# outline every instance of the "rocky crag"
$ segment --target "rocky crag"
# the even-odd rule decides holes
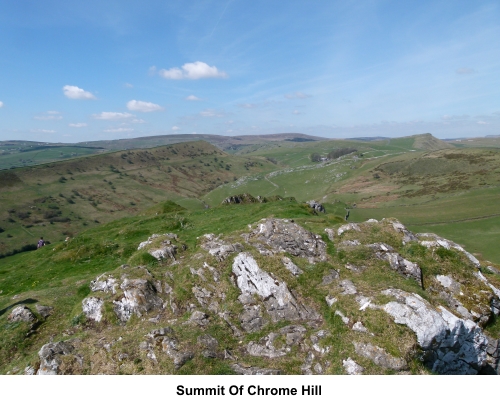
[[[247,229],[229,234],[200,234],[195,249],[190,252],[179,235],[157,233],[137,246],[138,252],[151,255],[159,263],[151,266],[123,265],[87,282],[91,292],[81,301],[80,322],[62,338],[44,344],[25,370],[26,374],[232,373],[245,374],[499,374],[500,338],[489,333],[488,325],[495,323],[500,312],[500,278],[495,268],[482,267],[480,261],[457,244],[433,234],[414,234],[396,219],[327,225],[318,234],[308,230],[308,220],[281,219],[270,217],[248,225]],[[12,321],[32,323],[38,318],[28,309],[21,306],[13,309],[9,316]]]

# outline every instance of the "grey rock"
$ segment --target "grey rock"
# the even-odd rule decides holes
[[[352,330],[359,332],[365,333],[369,332],[368,331],[364,325],[359,321],[355,323],[354,323],[352,327]]]
[[[318,202],[314,200],[312,200],[307,202],[310,208],[314,209],[314,211],[324,213],[326,213],[326,211],[323,205],[322,205]]]
[[[218,282],[220,278],[220,275],[218,271],[213,267],[209,265],[205,262],[203,265],[203,268],[207,269],[211,272],[214,282]]]
[[[326,244],[322,241],[321,237],[306,230],[297,224],[288,220],[269,218],[271,219],[265,219],[252,226],[252,230],[249,235],[249,240],[254,241],[251,243],[263,243],[270,247],[274,253],[288,253],[293,256],[307,258],[310,263],[314,263],[326,260]]]
[[[246,332],[254,332],[259,331],[262,327],[266,325],[267,322],[262,318],[262,314],[260,306],[254,305],[256,306],[245,306],[243,311],[240,316],[241,326]]]
[[[487,266],[486,269],[495,274],[500,275],[500,270],[499,270],[493,266],[489,265],[491,266]]]
[[[392,247],[383,243],[376,243],[368,245],[375,253],[375,255],[378,259],[388,261],[391,268],[407,278],[412,278],[422,285],[422,272],[418,264],[412,262],[405,259],[400,255],[394,251]]]
[[[90,288],[92,292],[101,291],[108,293],[110,292],[115,294],[118,283],[116,279],[111,276],[107,276],[106,274],[101,274],[103,275],[99,276],[94,280],[90,282]]]
[[[334,303],[338,301],[338,299],[329,295],[325,298],[325,299],[329,307],[331,307]]]
[[[219,344],[217,340],[209,334],[205,334],[200,336],[197,338],[197,343],[203,347],[204,348],[213,351],[217,350]]]
[[[313,368],[317,375],[318,374],[320,375],[323,374],[323,368],[320,363],[316,363],[313,367]]]
[[[486,359],[487,339],[479,326],[472,321],[460,319],[443,307],[435,309],[425,300],[417,294],[411,294],[400,290],[390,289],[382,293],[396,298],[396,302],[390,302],[382,308],[393,317],[396,323],[405,324],[416,333],[418,343],[424,351],[423,361],[434,372],[441,374],[476,374],[487,365]]]
[[[345,263],[345,268],[355,273],[362,273],[365,269],[366,271],[366,266],[356,266],[352,264],[348,263],[346,265]]]
[[[357,224],[353,223],[349,223],[344,225],[343,225],[338,228],[337,233],[340,236],[344,233],[348,231],[354,231],[361,232],[361,230],[360,228]]]
[[[287,270],[289,270],[293,275],[298,276],[304,272],[299,268],[299,267],[295,265],[291,259],[287,257],[283,257],[281,260]]]
[[[350,323],[350,319],[344,315],[341,311],[337,310],[333,313],[341,318],[343,323],[347,325]]]
[[[341,242],[338,245],[339,249],[341,247],[352,247],[359,246],[362,244],[357,240],[345,240]]]
[[[45,306],[37,304],[36,303],[35,307],[38,313],[45,319],[52,314],[54,308],[49,306]]]
[[[233,244],[223,241],[213,234],[206,234],[202,237],[204,240],[201,245],[202,248],[206,250],[219,261],[223,261],[231,254],[243,251],[243,246],[238,243]]]
[[[280,282],[271,277],[268,273],[260,269],[255,260],[249,253],[239,253],[235,258],[233,262],[232,270],[237,279],[237,285],[243,294],[257,295],[264,299],[264,304],[273,321],[306,319],[307,320],[316,320],[320,318],[319,314],[312,310],[298,303],[294,296],[290,292],[285,282]]]
[[[474,266],[479,269],[480,267],[480,263],[478,259],[459,245],[452,241],[442,238],[435,234],[431,233],[420,233],[416,235],[420,241],[419,243],[424,246],[428,248],[437,247],[442,247],[449,250],[454,249],[458,251],[463,253]]]
[[[175,261],[177,252],[177,246],[175,245],[163,245],[158,249],[153,249],[149,251],[150,254],[158,260],[161,261],[166,259],[170,259],[174,261]]]
[[[40,367],[37,372],[37,375],[57,375],[59,371],[59,368],[62,363],[61,356],[71,354],[74,350],[74,346],[68,342],[62,341],[53,343],[49,343],[43,346],[40,350],[38,354],[40,359]]]
[[[364,368],[358,364],[352,359],[349,357],[348,359],[344,360],[343,361],[343,366],[345,370],[348,375],[362,375],[364,371]]]
[[[82,310],[86,317],[95,321],[100,322],[102,318],[102,308],[105,302],[101,299],[96,297],[86,297],[82,302]]]
[[[173,361],[175,368],[178,369],[183,366],[186,362],[194,357],[194,353],[190,351],[180,351],[178,348],[178,343],[176,338],[171,336],[167,336],[162,339],[161,343],[162,349]]]
[[[36,321],[36,318],[33,313],[28,307],[21,305],[19,305],[14,308],[7,318],[9,322],[24,322],[31,323]]]
[[[304,338],[307,331],[306,328],[300,325],[290,325],[285,327],[284,327],[279,330],[280,334],[285,336],[286,344],[290,346],[296,345],[302,342]]]
[[[284,356],[291,350],[285,347],[285,348],[278,349],[274,347],[274,340],[281,335],[271,332],[268,336],[264,337],[257,343],[252,341],[248,343],[247,347],[247,351],[250,355],[258,357],[262,357],[275,358]]]
[[[125,279],[120,287],[124,293],[124,297],[119,301],[113,301],[114,306],[114,310],[120,320],[124,322],[128,321],[133,313],[140,317],[149,311],[162,308],[163,302],[157,295],[155,287],[148,281],[143,279],[135,279],[133,280]]]
[[[329,273],[323,277],[322,282],[320,285],[325,286],[323,285],[328,285],[330,284],[339,278],[339,272],[333,269],[331,269]]]
[[[204,326],[208,325],[209,322],[208,315],[200,311],[194,311],[191,316],[189,320],[189,323],[191,323],[195,324],[199,326]]]
[[[415,242],[419,239],[402,224],[398,221],[392,221],[391,223],[394,229],[399,232],[403,234],[403,244],[410,242]]]
[[[206,289],[202,287],[195,286],[191,289],[194,295],[197,300],[203,307],[207,307],[208,305],[209,300],[212,296],[213,294],[209,291]]]
[[[404,370],[408,368],[407,362],[403,359],[394,357],[385,352],[382,348],[366,343],[354,342],[355,350],[358,355],[362,356],[371,360],[377,365],[381,367],[396,370]]]
[[[357,293],[357,290],[352,281],[346,279],[341,281],[340,282],[339,284],[342,290],[342,294],[345,295],[353,295]]]
[[[325,228],[325,232],[326,232],[329,239],[329,240],[333,242],[335,237],[335,230],[330,228]]]
[[[34,375],[36,374],[36,370],[31,366],[27,366],[24,370],[24,375]]]
[[[437,281],[445,288],[455,294],[459,294],[461,289],[461,287],[460,283],[456,282],[451,276],[437,275],[439,276],[436,276]]]
[[[236,363],[231,365],[231,367],[235,373],[242,375],[280,375],[282,371],[275,369],[270,369],[255,367],[247,366],[243,366],[239,364]]]
[[[249,294],[245,293],[238,295],[238,300],[244,305],[253,305],[257,304],[257,302],[253,296]]]

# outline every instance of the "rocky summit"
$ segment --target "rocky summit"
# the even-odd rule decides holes
[[[499,374],[500,338],[494,327],[500,313],[500,276],[458,244],[433,234],[414,234],[396,219],[372,220],[361,223],[350,223],[312,215],[304,218],[276,218],[271,216],[248,223],[241,230],[225,233],[199,233],[193,245],[184,239],[183,228],[177,233],[165,232],[165,227],[151,230],[150,235],[135,246],[134,257],[147,257],[149,261],[123,264],[103,271],[99,276],[76,283],[74,288],[86,291],[64,332],[32,349],[24,373],[29,374],[335,374]],[[30,324],[32,335],[56,319],[58,308],[37,305],[37,312],[19,304],[8,311],[8,322]]]

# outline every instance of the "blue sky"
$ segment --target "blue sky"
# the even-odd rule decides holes
[[[500,3],[496,1],[476,1],[302,0],[214,0],[70,1],[0,0],[0,140],[17,139],[53,142],[73,142],[180,133],[205,133],[225,135],[265,134],[281,132],[299,132],[326,137],[343,138],[357,136],[401,136],[429,132],[440,138],[481,136],[500,133]]]

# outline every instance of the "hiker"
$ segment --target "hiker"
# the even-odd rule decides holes
[[[37,246],[37,250],[38,249],[44,246],[45,246],[45,242],[42,236],[38,242]]]

